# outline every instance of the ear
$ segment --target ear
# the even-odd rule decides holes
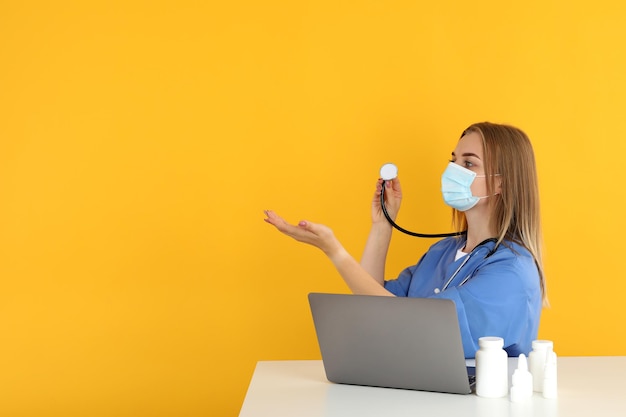
[[[501,176],[497,176],[495,177],[494,186],[494,194],[501,194],[502,190],[502,186],[501,188],[502,182],[502,178]]]

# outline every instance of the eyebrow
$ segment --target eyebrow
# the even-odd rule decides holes
[[[474,157],[480,160],[481,159],[477,154],[473,153],[464,153],[460,156],[465,157]],[[455,157],[456,157],[455,153],[453,152],[451,152],[451,155]]]

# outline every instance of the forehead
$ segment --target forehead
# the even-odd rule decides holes
[[[470,132],[462,137],[458,142],[456,147],[454,151],[455,156],[458,157],[462,156],[465,154],[472,154],[476,155],[481,159],[483,159],[483,145],[481,135],[477,132]]]

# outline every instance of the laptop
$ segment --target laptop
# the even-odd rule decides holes
[[[320,293],[310,293],[308,297],[327,380],[335,383],[463,394],[472,393],[475,368],[466,366],[455,305],[452,300]]]

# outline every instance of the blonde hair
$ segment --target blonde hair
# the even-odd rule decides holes
[[[470,125],[460,137],[475,131],[482,137],[487,191],[489,196],[496,192],[496,181],[500,181],[499,198],[491,199],[493,226],[497,232],[497,246],[505,240],[516,242],[523,246],[532,254],[538,269],[544,307],[549,305],[543,270],[542,255],[542,241],[538,184],[534,152],[528,136],[521,130],[512,126],[484,122]],[[458,230],[467,230],[467,222],[463,212],[454,209],[453,220]]]

